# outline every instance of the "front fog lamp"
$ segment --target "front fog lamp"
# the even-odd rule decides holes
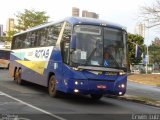
[[[124,93],[120,92],[119,91],[119,95],[122,95]]]
[[[80,91],[78,89],[74,89],[74,92],[77,93]]]

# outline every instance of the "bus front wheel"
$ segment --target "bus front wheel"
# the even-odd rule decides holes
[[[49,80],[48,89],[49,94],[51,97],[55,97],[55,98],[59,96],[58,94],[59,94],[57,90],[56,89],[56,81],[54,75],[52,75]]]
[[[101,99],[103,95],[101,94],[91,94],[92,101],[93,100],[97,100]]]

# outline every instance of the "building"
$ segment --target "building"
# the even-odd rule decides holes
[[[157,36],[154,40],[153,42],[152,40],[152,45],[156,45],[160,46],[160,40]]]
[[[14,27],[15,23],[14,25],[14,19],[13,18],[9,18],[7,21],[6,29],[6,33],[7,33],[10,31],[14,31]],[[8,36],[7,34],[5,35]]]
[[[90,12],[86,10],[83,10],[82,13],[82,17],[96,18],[97,20],[99,17],[99,15],[98,14],[94,12]],[[80,9],[75,7],[72,7],[72,16],[79,17],[80,17]]]
[[[3,36],[3,25],[0,24],[0,37]]]
[[[83,10],[82,13],[82,17],[87,17],[88,15],[88,11],[87,10]]]
[[[96,19],[100,18],[99,17],[99,15],[94,12],[90,12],[86,10],[83,10],[82,13],[82,17],[97,18]]]
[[[142,35],[140,36],[145,37],[145,24],[141,23],[137,23],[135,27],[135,34]]]
[[[80,12],[79,8],[73,7],[72,10],[72,16],[79,17],[79,12]]]

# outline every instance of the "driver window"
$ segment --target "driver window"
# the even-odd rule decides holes
[[[68,22],[66,25],[63,33],[61,45],[62,57],[64,63],[69,64],[69,44],[70,40],[71,36],[70,38],[71,34],[71,26]]]

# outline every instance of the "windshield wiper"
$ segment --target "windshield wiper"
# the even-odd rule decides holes
[[[111,56],[111,61],[112,59],[117,66],[118,68],[119,66],[119,65],[117,61],[115,59],[112,54],[109,53],[110,58]]]

